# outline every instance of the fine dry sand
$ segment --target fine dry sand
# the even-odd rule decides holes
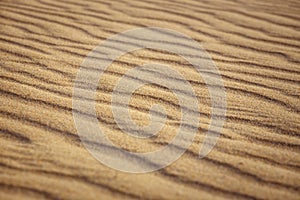
[[[254,1],[240,0],[231,1],[217,0],[210,1],[186,0],[85,0],[1,0],[0,5],[0,87],[0,199],[205,199],[300,199],[300,31],[300,2],[296,0],[285,1],[279,0]],[[112,91],[118,79],[127,71],[138,65],[153,61],[170,66],[183,74],[193,87],[200,103],[200,125],[198,133],[192,145],[181,158],[169,166],[156,172],[141,174],[131,174],[117,171],[98,162],[84,147],[76,131],[72,114],[72,91],[77,72],[83,60],[91,50],[107,38],[117,33],[134,28],[150,26],[168,28],[190,36],[202,45],[212,57],[222,76],[227,94],[227,105],[226,122],[217,144],[211,153],[203,159],[198,159],[198,153],[210,123],[210,100],[207,88],[201,76],[182,58],[167,52],[148,50],[141,50],[122,56],[107,69],[99,84],[96,98],[99,123],[109,138],[118,146],[134,152],[147,152],[162,148],[173,136],[180,123],[180,108],[175,95],[169,90],[152,85],[145,86],[135,92],[130,103],[131,116],[138,125],[145,125],[149,123],[148,109],[155,103],[163,105],[168,115],[167,123],[157,137],[140,141],[122,133],[113,119],[110,103]]]

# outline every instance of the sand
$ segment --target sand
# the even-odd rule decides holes
[[[209,1],[149,0],[143,1],[77,0],[3,0],[0,4],[0,41],[1,45],[0,70],[1,99],[0,112],[0,199],[268,199],[300,199],[300,56],[300,15],[300,1],[281,1],[277,0],[259,1],[227,1],[221,0]],[[223,79],[227,97],[226,121],[216,145],[212,151],[203,159],[198,158],[199,149],[203,143],[211,118],[210,97],[204,80],[186,60],[168,52],[149,50],[141,50],[122,56],[110,65],[100,80],[95,101],[100,126],[114,144],[132,152],[147,152],[156,150],[161,148],[172,139],[180,123],[180,108],[176,97],[170,90],[152,85],[143,86],[133,94],[130,104],[131,117],[138,125],[147,125],[150,121],[148,110],[155,103],[160,103],[164,107],[169,118],[157,137],[142,140],[130,137],[122,132],[114,120],[111,108],[111,95],[116,83],[127,71],[147,62],[155,62],[167,65],[180,72],[191,84],[199,101],[200,124],[196,137],[191,146],[181,158],[167,167],[151,173],[139,174],[124,173],[110,168],[96,160],[86,149],[80,139],[74,123],[72,111],[72,95],[74,83],[81,64],[89,52],[107,38],[116,34],[130,29],[151,26],[168,28],[189,36],[201,44],[211,56]]]

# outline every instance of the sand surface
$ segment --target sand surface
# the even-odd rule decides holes
[[[210,1],[182,0],[114,0],[1,0],[0,5],[0,93],[0,199],[300,199],[300,21],[300,2],[296,0],[285,1],[277,0],[232,1],[216,0]],[[201,44],[211,56],[222,75],[227,95],[227,108],[226,121],[216,146],[210,154],[202,159],[198,159],[198,153],[210,123],[210,98],[205,82],[187,61],[180,57],[167,52],[148,50],[141,50],[122,56],[107,69],[100,81],[96,97],[96,107],[99,124],[114,144],[134,152],[146,152],[158,149],[171,140],[180,122],[180,109],[175,95],[169,90],[152,85],[148,85],[137,90],[132,97],[130,104],[130,112],[133,119],[138,125],[147,125],[150,121],[148,110],[155,102],[163,105],[169,117],[166,124],[157,137],[141,141],[126,135],[121,132],[114,120],[111,109],[111,93],[118,79],[129,70],[136,66],[152,61],[168,65],[183,74],[193,87],[199,101],[200,125],[197,135],[192,145],[182,157],[171,165],[158,171],[144,174],[130,174],[117,171],[98,162],[84,147],[75,128],[72,112],[72,93],[75,78],[81,64],[88,53],[102,41],[117,33],[134,28],[150,26],[168,28],[189,36]]]

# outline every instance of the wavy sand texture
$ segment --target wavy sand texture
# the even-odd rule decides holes
[[[0,100],[0,199],[169,199],[300,199],[300,56],[300,2],[296,0],[237,1],[159,0],[113,0],[1,0],[0,5],[0,66]],[[144,152],[159,148],[169,141],[179,124],[179,111],[178,102],[172,92],[155,86],[146,86],[135,92],[131,102],[131,115],[138,123],[145,124],[149,123],[148,110],[152,104],[158,102],[166,108],[169,120],[158,137],[140,142],[121,133],[113,119],[110,104],[112,90],[117,80],[128,70],[139,64],[151,61],[168,64],[181,72],[192,85],[201,103],[199,112],[201,113],[199,133],[193,144],[179,160],[164,169],[152,173],[137,175],[118,172],[103,165],[93,158],[83,146],[76,132],[72,116],[72,89],[76,74],[85,56],[97,45],[106,38],[115,34],[132,28],[154,26],[172,29],[185,34],[200,42],[213,58],[223,77],[228,99],[226,123],[216,146],[212,152],[202,160],[198,159],[197,155],[210,121],[210,101],[207,89],[203,81],[185,60],[169,53],[150,50],[137,51],[122,57],[113,63],[102,78],[97,95],[97,108],[100,124],[114,143],[125,149],[138,152]]]

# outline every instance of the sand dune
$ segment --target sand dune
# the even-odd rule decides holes
[[[283,1],[276,0],[260,1],[231,1],[217,0],[211,1],[131,0],[89,0],[85,1],[67,0],[1,0],[0,5],[0,42],[1,46],[0,111],[0,199],[205,199],[300,199],[300,46],[300,2],[295,0]],[[184,155],[170,166],[152,173],[134,174],[119,172],[100,163],[84,148],[75,127],[72,112],[72,95],[75,78],[83,60],[91,50],[107,38],[113,35],[133,28],[150,26],[172,29],[189,36],[201,44],[210,55],[221,73],[227,93],[227,106],[226,121],[216,146],[204,159],[198,159],[198,153],[211,121],[210,99],[207,87],[203,79],[187,61],[180,56],[167,52],[148,49],[136,51],[125,55],[112,63],[105,72],[99,83],[96,98],[96,107],[99,124],[111,140],[118,146],[134,152],[146,152],[159,149],[171,140],[180,123],[180,109],[178,100],[171,90],[153,85],[144,86],[133,94],[130,104],[130,112],[133,119],[138,125],[147,125],[150,121],[148,111],[155,102],[165,107],[168,118],[166,124],[157,137],[141,140],[123,134],[114,120],[111,108],[111,95],[116,83],[127,71],[147,62],[155,62],[168,65],[181,73],[191,84],[199,101],[200,125],[194,142]]]

